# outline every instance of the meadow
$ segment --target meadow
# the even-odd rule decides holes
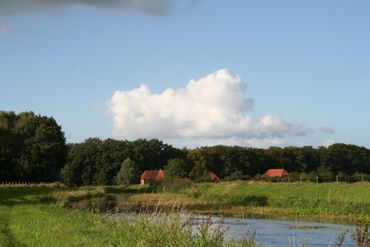
[[[370,183],[284,183],[257,183],[240,181],[238,182],[229,182],[213,184],[202,184],[178,191],[178,194],[183,195],[189,198],[197,198],[201,201],[208,204],[218,204],[230,208],[231,213],[234,210],[241,213],[248,213],[248,208],[253,209],[269,209],[267,210],[261,210],[261,215],[266,214],[270,216],[282,217],[295,216],[314,218],[345,220],[357,220],[370,215]]]
[[[197,246],[202,247],[213,246],[256,246],[253,240],[237,241],[224,241],[222,229],[211,231],[208,224],[203,224],[196,234],[192,234],[191,227],[187,227],[176,217],[167,217],[161,221],[152,222],[150,217],[144,217],[130,222],[126,221],[113,221],[104,217],[95,210],[71,210],[50,200],[55,194],[62,195],[68,200],[73,201],[99,196],[99,192],[91,192],[92,189],[73,190],[63,187],[46,186],[24,187],[0,187],[0,246],[12,247],[17,246],[101,246],[151,246]]]

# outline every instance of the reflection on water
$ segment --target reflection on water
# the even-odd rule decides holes
[[[347,232],[343,246],[353,246],[353,242],[351,236],[355,229],[353,226],[345,225],[322,223],[303,221],[281,220],[259,219],[241,219],[230,217],[223,218],[217,217],[212,217],[212,223],[213,227],[217,227],[221,222],[226,229],[226,238],[242,238],[249,237],[255,233],[257,241],[265,247],[298,246],[314,247],[323,246],[334,246],[340,234],[345,231]],[[193,218],[195,228],[205,220],[208,216],[197,216]]]

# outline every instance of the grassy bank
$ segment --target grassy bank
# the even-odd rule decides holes
[[[355,218],[361,215],[366,215],[370,214],[370,183],[355,183],[351,184],[345,183],[260,183],[232,182],[234,183],[204,184],[200,184],[194,187],[178,191],[178,193],[190,198],[197,198],[201,201],[210,204],[216,203],[228,206],[236,206],[268,208],[280,209],[280,214],[286,214],[300,216],[306,215],[328,217],[339,217]]]
[[[207,225],[202,226],[198,234],[191,234],[191,228],[184,228],[179,219],[168,217],[160,222],[153,222],[146,218],[129,222],[125,221],[112,221],[90,211],[78,211],[65,208],[68,204],[60,205],[49,200],[57,196],[61,202],[72,203],[84,200],[102,197],[101,190],[93,188],[82,189],[77,191],[64,188],[45,187],[32,188],[28,187],[0,188],[0,246],[94,246],[200,246],[221,246],[225,244],[222,231],[211,232]],[[247,241],[242,242],[228,242],[227,246],[255,246],[253,242]]]
[[[318,184],[314,183],[249,183],[241,181],[238,182],[228,182],[212,184],[195,184],[186,188],[166,188],[161,192],[150,192],[149,188],[137,186],[123,187],[100,187],[111,196],[115,206],[122,210],[141,210],[162,208],[183,209],[198,213],[211,213],[232,214],[238,216],[253,216],[283,218],[299,217],[320,220],[334,220],[355,222],[361,219],[370,217],[370,183],[322,183]],[[70,204],[79,207],[84,207],[92,201],[82,201]]]

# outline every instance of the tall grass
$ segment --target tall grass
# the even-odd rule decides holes
[[[165,217],[159,221],[153,219],[152,215],[129,221],[116,221],[110,220],[92,211],[84,211],[70,210],[66,208],[68,203],[74,203],[88,199],[104,199],[105,203],[111,200],[106,196],[112,196],[99,189],[84,189],[80,191],[53,191],[49,188],[0,188],[0,246],[92,246],[122,246],[133,247],[166,246],[203,247],[239,246],[251,247],[256,245],[253,239],[240,241],[225,241],[223,230],[211,229],[209,224],[203,224],[197,232],[193,232],[190,226],[181,221],[178,216],[171,216]],[[53,201],[66,203],[57,204]]]

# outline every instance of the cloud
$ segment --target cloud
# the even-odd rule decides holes
[[[165,141],[171,144],[176,147],[183,148],[181,147],[194,148],[204,146],[224,145],[229,146],[246,146],[260,148],[265,148],[273,146],[282,146],[286,144],[284,138],[271,137],[269,138],[261,138],[263,139],[256,138],[246,139],[238,137],[232,137],[228,138],[221,138],[217,139],[211,138],[192,138],[170,139]]]
[[[11,27],[10,24],[6,23],[1,24],[0,22],[0,36],[8,33],[11,31]]]
[[[335,129],[330,127],[320,127],[319,129],[321,133],[332,134],[336,133],[335,132]]]
[[[162,139],[185,138],[192,138],[209,139],[213,142],[230,140],[228,142],[250,144],[271,140],[280,143],[282,138],[289,136],[303,136],[312,131],[296,123],[287,123],[277,115],[267,115],[257,118],[251,117],[248,113],[253,107],[253,100],[244,96],[246,85],[239,76],[233,74],[226,69],[220,69],[198,80],[190,80],[184,88],[174,89],[170,88],[160,93],[153,93],[148,86],[143,84],[137,88],[130,90],[115,91],[108,103],[108,111],[113,120],[113,136],[124,138],[158,138]]]
[[[62,10],[67,7],[75,5],[79,5],[91,7],[99,9],[104,9],[123,10],[137,12],[152,15],[166,15],[171,11],[178,0],[102,0],[34,0],[0,0],[0,14],[15,14],[24,12],[37,11],[49,11]],[[191,1],[191,5],[196,2]]]

